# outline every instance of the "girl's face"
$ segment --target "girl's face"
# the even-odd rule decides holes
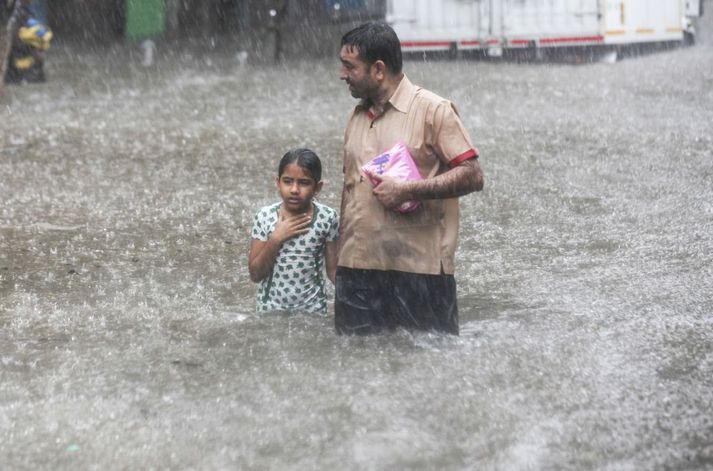
[[[277,180],[277,187],[283,202],[283,210],[292,215],[307,213],[310,209],[313,197],[318,194],[322,187],[322,182],[315,182],[311,175],[303,168],[294,163],[285,166],[282,174]]]

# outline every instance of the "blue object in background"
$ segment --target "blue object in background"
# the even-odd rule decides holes
[[[36,19],[41,23],[47,25],[47,0],[32,0],[29,6],[29,10],[32,17]]]

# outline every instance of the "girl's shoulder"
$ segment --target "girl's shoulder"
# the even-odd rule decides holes
[[[277,202],[266,206],[261,207],[256,213],[256,217],[262,219],[271,217],[277,214],[281,202]]]
[[[334,240],[337,234],[339,223],[339,217],[337,211],[328,206],[315,202],[315,210],[316,216],[314,220],[313,227],[320,235],[330,241]]]
[[[324,216],[330,219],[334,218],[338,216],[338,214],[336,210],[326,205],[320,203],[316,201],[312,201],[317,209],[319,214]]]

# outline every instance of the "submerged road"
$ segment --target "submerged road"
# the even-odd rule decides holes
[[[254,315],[255,286],[248,279],[246,253],[254,211],[277,198],[273,183],[279,157],[292,146],[311,146],[325,161],[326,183],[320,201],[338,208],[341,185],[340,147],[347,114],[354,102],[338,78],[336,60],[293,61],[279,66],[240,65],[232,55],[159,54],[156,67],[144,70],[125,48],[92,53],[59,46],[49,52],[47,85],[8,88],[0,110],[0,436],[2,469],[308,469],[573,470],[710,469],[713,465],[713,165],[713,43],[706,36],[694,47],[629,58],[615,64],[516,64],[469,61],[407,62],[404,68],[412,81],[454,100],[481,153],[487,189],[462,200],[461,242],[457,256],[462,336],[402,332],[371,338],[336,338],[330,317]]]

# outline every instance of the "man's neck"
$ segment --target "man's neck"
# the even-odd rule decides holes
[[[370,97],[367,102],[368,106],[376,116],[383,114],[386,106],[389,101],[394,94],[405,74],[401,73],[393,76],[388,76],[384,81],[378,95],[374,97]]]

